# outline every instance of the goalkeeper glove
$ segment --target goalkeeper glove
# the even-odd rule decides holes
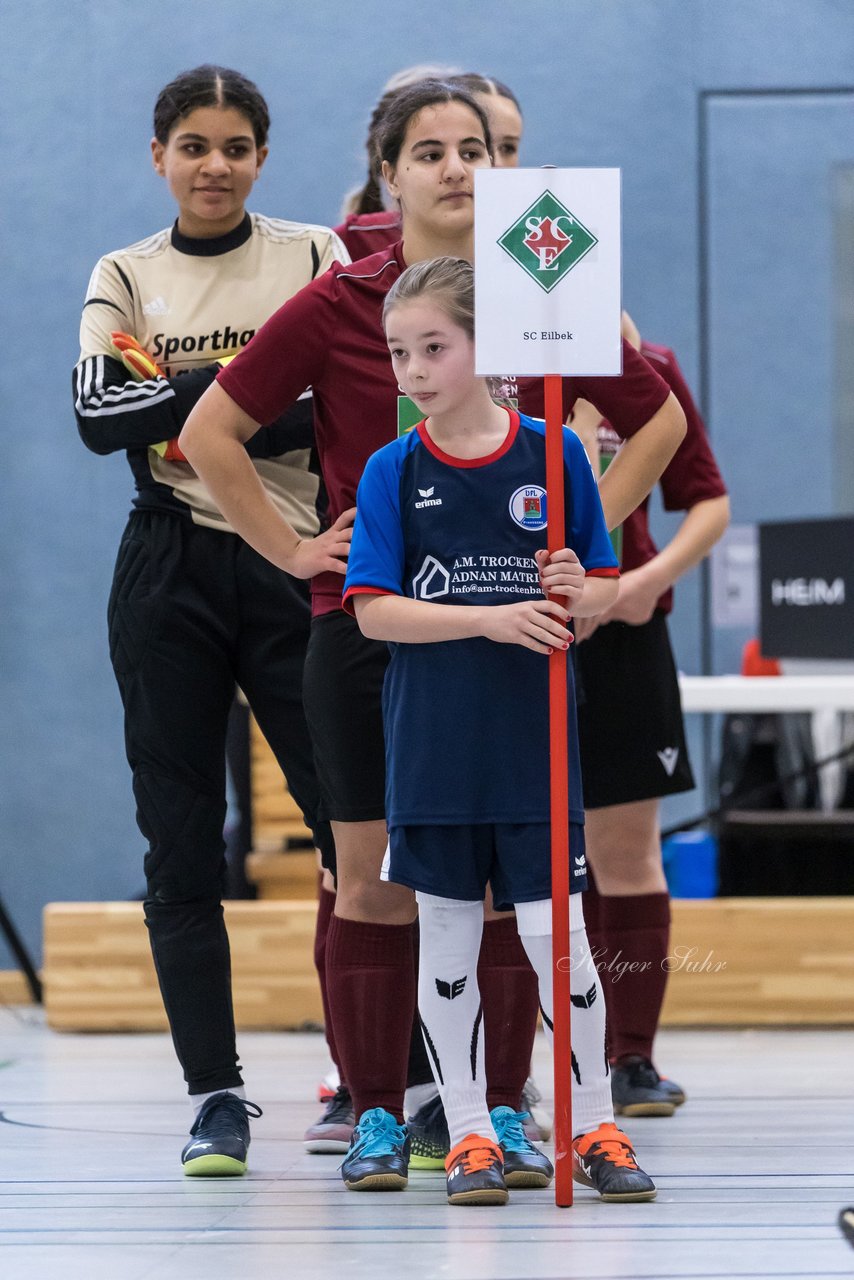
[[[121,331],[113,331],[110,336],[113,348],[127,370],[138,380],[146,380],[156,377],[166,377],[156,362],[134,337]],[[178,444],[178,439],[175,437],[167,441],[159,442],[150,446],[160,457],[167,461],[187,461]],[[234,355],[220,357],[215,363],[222,368],[234,358]]]
[[[128,372],[137,380],[142,381],[165,376],[156,362],[134,337],[121,331],[115,331],[110,334],[113,349]],[[170,461],[187,461],[177,444],[177,438],[157,443],[150,446],[161,458]]]
[[[115,331],[110,334],[113,349],[128,371],[138,380],[144,380],[165,376],[155,361],[133,336],[120,331]]]
[[[126,369],[137,380],[142,381],[165,376],[156,362],[134,337],[121,331],[113,331],[110,336],[113,348]],[[177,443],[177,438],[157,443],[150,446],[161,458],[170,461],[187,461]]]
[[[187,460],[179,446],[177,436],[169,441],[151,446],[160,457],[167,461],[175,461],[186,462]],[[234,355],[220,357],[213,363],[217,366],[222,367],[234,359]]]

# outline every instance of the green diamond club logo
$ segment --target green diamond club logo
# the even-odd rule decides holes
[[[546,292],[550,292],[599,241],[549,190],[545,191],[508,229],[497,242]]]

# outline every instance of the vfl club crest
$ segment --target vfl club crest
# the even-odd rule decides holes
[[[527,530],[536,531],[545,528],[547,524],[547,499],[545,489],[536,485],[522,486],[514,492],[509,503],[509,510],[511,517],[518,526]]]
[[[598,243],[597,238],[547,189],[511,226],[497,242],[546,292],[550,292],[583,257]]]

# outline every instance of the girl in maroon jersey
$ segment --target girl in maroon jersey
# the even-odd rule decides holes
[[[512,916],[494,911],[490,892],[484,908],[487,923],[480,980],[487,993],[485,1008],[489,1079],[505,1093],[511,1088],[510,1082],[524,1077],[522,1110],[528,1135],[538,1141],[550,1137],[552,1123],[547,1112],[535,1106],[541,1095],[532,1079],[527,1077],[528,1033],[538,1010],[537,983],[517,938]],[[400,208],[389,209],[383,194],[382,161],[376,142],[387,112],[400,91],[428,77],[429,69],[415,66],[395,75],[387,84],[372,113],[366,143],[369,168],[365,185],[350,194],[345,203],[346,218],[335,230],[346,245],[354,261],[386,248],[401,238]],[[448,1145],[447,1125],[419,1028],[413,1028],[406,1099],[407,1126],[411,1142],[410,1168],[441,1168]],[[444,76],[469,91],[486,113],[492,134],[494,167],[517,167],[522,129],[521,107],[511,89],[497,80],[474,73],[458,73],[448,68]],[[338,1135],[342,1115],[346,1117],[347,1099],[339,1095],[329,1100],[325,1113],[305,1134],[307,1150],[325,1150]],[[315,953],[322,991],[325,987],[325,937],[334,904],[334,884],[326,871],[319,898]],[[536,1120],[527,1108],[536,1111]]]
[[[653,1064],[653,1046],[666,986],[671,902],[661,862],[660,798],[695,786],[687,752],[677,678],[666,625],[675,581],[707,555],[726,527],[730,513],[726,491],[698,411],[672,351],[643,341],[630,319],[624,315],[624,334],[669,384],[686,413],[687,435],[659,481],[666,510],[687,513],[672,539],[660,551],[651,540],[645,500],[625,521],[619,534],[623,575],[617,603],[594,620],[583,619],[575,629],[579,677],[584,691],[579,710],[588,856],[593,875],[584,903],[592,949],[602,975],[608,1014],[613,1097],[616,1113],[632,1116],[669,1116],[686,1098],[681,1087],[660,1077]],[[598,471],[600,458],[607,466],[619,448],[619,439],[597,412],[578,404],[576,422]]]
[[[317,445],[334,520],[351,508],[367,456],[398,434],[398,390],[389,368],[381,321],[383,298],[406,265],[445,254],[471,259],[473,248],[473,188],[476,169],[490,165],[490,133],[483,110],[462,87],[426,81],[400,94],[385,119],[379,141],[385,181],[401,208],[403,241],[353,266],[332,271],[285,305],[205,395],[182,433],[182,448],[220,502],[227,517],[257,550],[290,573],[312,579],[315,618],[306,673],[305,699],[328,817],[332,820],[338,859],[338,893],[327,946],[327,981],[336,1043],[360,1123],[341,1172],[353,1190],[406,1186],[408,1151],[401,1110],[416,991],[412,955],[413,894],[378,877],[385,849],[383,742],[380,697],[386,658],[383,645],[364,639],[340,606],[342,557],[301,539],[270,504],[245,460],[244,443],[271,414],[270,405],[290,405],[309,384],[313,388]],[[637,505],[671,456],[684,432],[683,416],[666,386],[627,345],[622,378],[566,380],[565,409],[583,393],[629,438],[602,484],[602,501],[610,524],[619,522]],[[506,1135],[505,1168],[514,1164],[523,1180],[534,1164],[541,1174],[548,1161],[524,1139],[520,1122]],[[517,387],[522,409],[542,416],[542,382],[522,379]],[[512,1096],[496,1097],[490,1085],[490,1105],[516,1108],[524,1075]]]
[[[371,115],[367,139],[368,172],[365,184],[346,197],[344,222],[335,229],[355,261],[390,246],[401,238],[400,208],[389,208],[383,194],[382,159],[377,148],[377,139],[386,114],[400,92],[428,78],[442,76],[469,91],[487,114],[493,141],[493,157],[496,168],[517,166],[522,126],[521,110],[513,92],[499,81],[473,73],[458,73],[454,70],[416,66],[398,73],[389,80]],[[538,1008],[537,986],[508,914],[493,911],[490,896],[484,909],[488,923],[481,972],[482,983],[486,990],[486,1031],[489,1048],[488,1077],[504,1095],[512,1089],[512,1080],[525,1078],[524,1092],[540,1097],[535,1085],[521,1074],[526,1062],[528,1035]],[[442,1168],[447,1144],[447,1131],[441,1105],[418,1026],[412,1035],[406,1102],[407,1125],[411,1141],[410,1168]],[[308,1151],[328,1151],[344,1136],[349,1115],[349,1096],[343,1087],[328,1100],[324,1114],[305,1133],[305,1146]],[[327,1002],[325,968],[326,940],[334,902],[334,883],[329,872],[324,872],[320,893],[315,941],[315,960],[326,1010]],[[551,1128],[548,1114],[540,1111],[541,1128],[530,1118],[526,1119],[529,1136],[548,1138]]]
[[[377,137],[387,111],[400,91],[428,77],[428,68],[414,67],[393,77],[386,86],[371,115],[366,143],[368,170],[364,185],[350,193],[345,200],[343,222],[334,229],[355,261],[389,246],[401,237],[400,211],[396,208],[389,209],[383,196],[382,177],[382,160],[377,149]],[[513,92],[499,80],[474,73],[456,73],[449,69],[444,74],[445,79],[468,90],[487,114],[492,138],[494,168],[517,167],[523,127],[521,108]]]
[[[599,880],[599,893],[591,877],[585,904],[608,1004],[615,1104],[624,1115],[667,1116],[685,1100],[682,1088],[658,1076],[651,1056],[665,991],[670,917],[669,897],[661,861],[659,797],[694,787],[682,722],[674,665],[664,617],[671,610],[671,582],[704,556],[723,531],[728,516],[724,489],[699,415],[672,351],[643,343],[629,316],[623,317],[626,336],[667,380],[685,410],[689,432],[663,479],[668,509],[687,508],[692,514],[671,544],[659,553],[650,540],[645,503],[628,518],[620,532],[629,572],[610,620],[625,624],[601,632],[577,654],[582,673],[587,672],[587,700],[580,712],[591,867]],[[380,210],[380,161],[376,153],[376,131],[394,93],[393,88],[376,104],[366,145],[370,159],[368,180],[339,231],[353,257],[391,243],[400,228],[397,211]],[[466,73],[453,79],[471,90],[489,116],[497,167],[517,167],[522,130],[521,108],[511,90],[494,79]],[[592,441],[598,467],[597,411],[577,405],[572,425]],[[628,680],[636,699],[639,687],[657,691],[647,707],[627,715],[630,702],[615,669]],[[624,956],[638,962],[615,982],[608,977],[610,963]],[[620,440],[604,424],[600,431],[608,462]],[[529,1081],[525,1102],[535,1110],[537,1088]],[[518,973],[516,1000],[523,999],[524,980]],[[650,677],[639,686],[635,674],[641,667]]]

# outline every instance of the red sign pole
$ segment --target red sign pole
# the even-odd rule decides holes
[[[555,1179],[555,1201],[557,1206],[567,1207],[573,1204],[572,1160],[571,1057],[569,943],[569,876],[567,663],[569,659],[566,650],[555,650],[549,660],[550,781],[552,886],[553,996],[553,1024]],[[548,549],[552,554],[566,544],[565,524],[562,377],[551,375],[545,377],[546,465]],[[560,603],[565,605],[565,597],[553,596]]]

